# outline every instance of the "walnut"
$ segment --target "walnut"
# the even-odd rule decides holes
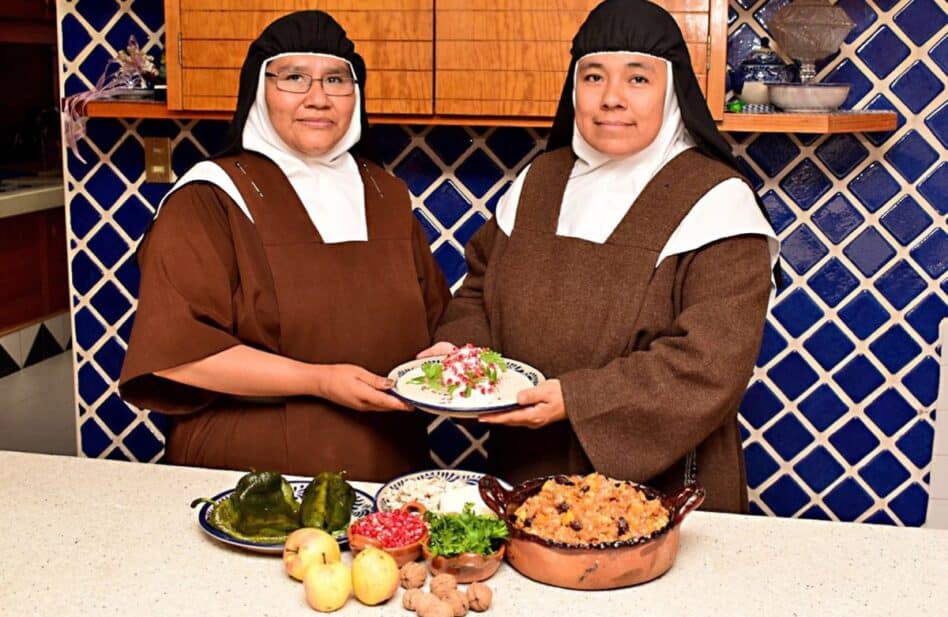
[[[413,611],[417,609],[416,603],[419,595],[425,594],[425,592],[416,588],[406,590],[402,597],[402,604],[405,609]]]
[[[422,587],[427,579],[427,569],[425,565],[417,562],[410,562],[401,567],[400,572],[401,585],[406,589],[413,589]]]
[[[432,594],[419,589],[415,591],[421,592],[412,595],[413,610],[414,610],[421,614],[427,605],[439,600]]]
[[[462,592],[458,590],[453,590],[442,600],[451,606],[453,613],[453,617],[464,617],[468,611],[469,603],[466,595]]]
[[[419,617],[453,617],[453,612],[451,606],[447,603],[435,598],[424,606],[418,609],[418,613]]]
[[[457,580],[452,574],[439,574],[431,579],[429,588],[431,592],[440,599],[444,599],[450,592],[457,589]]]
[[[476,582],[468,586],[467,591],[467,597],[469,604],[469,608],[474,611],[481,612],[486,611],[490,606],[492,598],[492,591],[488,586],[482,583]]]

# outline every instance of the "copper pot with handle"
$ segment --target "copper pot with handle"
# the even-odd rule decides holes
[[[570,589],[591,590],[611,589],[635,585],[655,579],[670,569],[678,552],[681,521],[702,504],[706,490],[697,486],[687,486],[677,496],[669,497],[651,487],[630,483],[651,499],[660,499],[669,514],[668,524],[650,535],[623,541],[591,545],[569,545],[545,539],[530,533],[515,525],[515,511],[526,499],[540,491],[545,482],[563,476],[549,476],[526,481],[509,490],[504,489],[494,477],[484,476],[479,482],[480,493],[485,502],[508,526],[510,534],[507,547],[507,559],[511,566],[524,575],[539,582]]]

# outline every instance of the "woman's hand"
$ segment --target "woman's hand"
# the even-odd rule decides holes
[[[550,379],[532,388],[520,391],[517,396],[517,403],[523,407],[514,411],[482,415],[478,418],[480,422],[513,426],[519,426],[536,429],[567,418],[563,398],[561,386],[559,379]]]
[[[359,411],[408,411],[413,408],[385,391],[393,386],[391,381],[358,366],[346,364],[337,364],[333,365],[320,365],[314,394],[343,406]]]
[[[430,347],[420,352],[416,355],[416,358],[421,358],[439,355],[446,355],[457,350],[456,346],[447,342],[442,341],[436,343]]]

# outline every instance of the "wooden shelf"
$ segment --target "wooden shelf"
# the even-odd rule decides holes
[[[766,113],[762,114],[740,113],[725,113],[723,122],[718,123],[719,129],[726,132],[764,132],[820,134],[887,131],[897,128],[897,113],[887,111],[843,111],[832,113]]]
[[[85,113],[86,117],[94,117],[168,119],[203,119],[230,120],[233,114],[232,112],[218,111],[194,111],[190,110],[182,111],[168,110],[165,102],[159,101],[93,101],[86,104]]]
[[[728,132],[769,132],[792,133],[837,133],[886,131],[895,129],[897,125],[897,116],[895,112],[881,111],[847,111],[825,114],[795,113],[769,113],[765,114],[725,113],[723,121],[718,123],[720,130]],[[86,106],[86,116],[91,117],[197,119],[231,120],[232,112],[224,111],[169,111],[164,103],[155,101],[93,101]],[[486,116],[402,115],[370,114],[370,121],[376,124],[397,124],[549,127],[552,119],[539,117],[527,118],[493,117]]]

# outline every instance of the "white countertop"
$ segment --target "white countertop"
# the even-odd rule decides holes
[[[0,218],[4,218],[49,209],[63,207],[65,202],[63,178],[54,176],[36,176],[10,179],[3,181],[4,190],[0,191]]]
[[[315,615],[306,605],[301,584],[285,576],[280,558],[252,554],[220,544],[203,533],[189,504],[194,497],[210,496],[233,487],[241,473],[236,472],[29,454],[0,451],[0,615],[65,617],[76,615],[129,617],[143,615],[217,617]],[[604,592],[577,592],[540,585],[521,576],[506,564],[488,583],[496,597],[487,615],[609,616],[834,616],[876,615],[945,616],[948,612],[948,531],[717,514],[697,512],[683,522],[681,551],[673,568],[662,578],[638,587]],[[413,615],[401,607],[400,593],[382,607],[364,607],[353,598],[336,615]],[[373,492],[377,485],[355,482],[355,486]]]

